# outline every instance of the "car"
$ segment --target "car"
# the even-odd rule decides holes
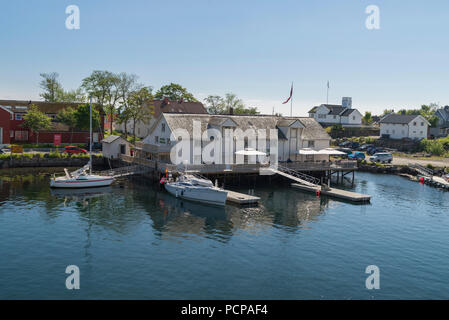
[[[92,145],[92,150],[95,151],[101,151],[102,149],[102,143],[96,142],[95,141]],[[87,143],[86,146],[86,150],[89,150],[89,143]]]
[[[393,157],[391,153],[381,152],[377,152],[379,153],[376,153],[368,159],[373,162],[387,163],[391,163],[393,159]]]
[[[345,153],[347,155],[342,155],[343,158],[348,156],[348,155],[352,154],[352,150],[348,148],[337,148],[336,150],[340,151]]]
[[[371,148],[367,148],[366,153],[369,155],[374,155],[375,153],[386,152],[384,149],[373,147],[369,147]]]
[[[63,152],[71,155],[72,154],[87,154],[87,150],[81,148],[76,146],[66,146]]]
[[[349,157],[348,158],[352,160],[364,160],[365,158],[365,154],[362,152],[356,152],[347,156]]]
[[[365,151],[369,149],[370,148],[374,147],[374,145],[370,144],[364,144],[362,145],[356,150],[361,151]]]

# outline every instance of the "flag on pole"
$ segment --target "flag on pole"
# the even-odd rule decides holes
[[[293,83],[292,83],[289,97],[286,101],[281,104],[285,104],[289,102],[292,97],[293,91]]]

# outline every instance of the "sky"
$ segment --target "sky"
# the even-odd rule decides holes
[[[171,82],[182,84],[200,100],[210,95],[223,95],[229,92],[235,93],[250,107],[256,106],[262,113],[271,114],[273,110],[286,115],[290,115],[290,104],[282,104],[289,94],[293,82],[293,115],[306,116],[311,107],[326,102],[327,80],[330,84],[329,103],[340,104],[342,96],[352,97],[353,107],[378,114],[385,109],[415,108],[433,102],[443,105],[449,104],[449,31],[449,1],[349,0],[345,1],[325,0],[310,1],[288,0],[226,0],[155,1],[133,0],[124,1],[108,0],[20,0],[10,1],[0,0],[1,75],[0,80],[0,99],[40,100],[39,73],[58,72],[64,89],[74,89],[80,86],[81,80],[95,70],[133,73],[139,76],[139,81],[156,89]],[[80,12],[80,30],[66,29],[66,8],[70,5],[78,5]],[[369,15],[365,11],[370,4],[379,7],[380,29],[367,29],[365,22]]]

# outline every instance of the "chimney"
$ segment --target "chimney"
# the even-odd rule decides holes
[[[230,107],[229,110],[229,114],[232,115],[233,115],[233,107]]]
[[[164,106],[169,104],[169,99],[166,97],[165,97],[162,102],[161,107],[165,107]]]

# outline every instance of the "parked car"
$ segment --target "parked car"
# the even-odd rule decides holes
[[[364,144],[362,145],[356,150],[361,151],[366,151],[370,148],[372,148],[375,146],[372,144]]]
[[[66,146],[63,152],[71,155],[72,154],[87,154],[87,150],[81,148],[76,146]]]
[[[366,153],[369,155],[374,155],[376,153],[381,153],[386,152],[385,150],[381,148],[371,147],[366,150]]]
[[[94,142],[92,145],[92,150],[95,151],[101,151],[102,149],[102,144],[98,142]],[[86,150],[89,150],[89,143],[87,143],[86,146]]]
[[[365,158],[365,154],[362,152],[355,152],[352,154],[348,155],[348,158],[352,160],[364,160]]]
[[[342,155],[342,158],[346,158],[349,154],[352,154],[352,150],[348,148],[337,148],[336,150],[346,153],[346,155]]]
[[[376,153],[368,159],[373,162],[387,163],[391,163],[393,159],[393,157],[391,153],[382,152]]]

